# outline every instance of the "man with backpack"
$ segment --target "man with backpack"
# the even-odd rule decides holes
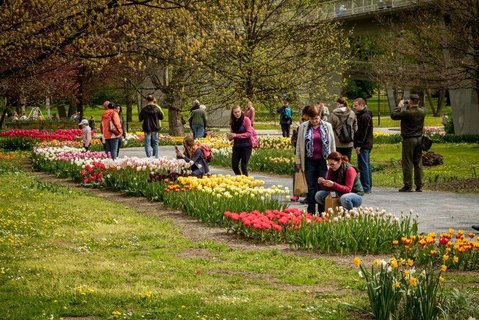
[[[336,102],[337,107],[333,110],[330,117],[330,121],[332,125],[335,138],[336,146],[336,150],[342,154],[348,157],[348,162],[351,159],[354,137],[355,132],[357,131],[358,127],[356,116],[354,112],[350,109],[347,102],[344,98],[339,97]]]
[[[280,115],[280,123],[282,131],[282,136],[284,137],[288,137],[289,139],[290,133],[290,129],[292,122],[292,110],[289,106],[287,101],[285,100],[282,107],[277,109],[277,111]]]
[[[146,156],[149,157],[153,156],[158,159],[159,132],[161,128],[160,121],[164,119],[164,115],[160,107],[156,105],[156,99],[151,95],[147,95],[147,104],[140,112],[139,116],[139,120],[143,122],[142,127],[144,134],[144,139]]]

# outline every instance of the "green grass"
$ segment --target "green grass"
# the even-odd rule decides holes
[[[431,151],[435,153],[440,154],[444,157],[444,164],[431,167],[424,167],[425,179],[425,189],[432,188],[447,191],[452,191],[447,183],[452,182],[460,182],[469,179],[477,179],[479,174],[479,144],[457,144],[448,143],[444,144],[433,144]],[[389,187],[398,187],[402,186],[402,170],[400,165],[401,155],[401,144],[375,144],[371,154],[371,160],[374,169],[373,174],[373,183],[376,186]],[[463,190],[459,185],[456,191],[479,192],[477,189],[469,189],[465,185]],[[357,157],[353,155],[353,163],[357,162]]]
[[[232,249],[227,244],[211,241],[191,242],[169,220],[143,214],[119,204],[95,197],[85,192],[41,182],[24,173],[0,174],[0,194],[4,200],[0,205],[0,285],[0,319],[40,319],[66,317],[78,317],[136,319],[287,319],[353,319],[353,315],[343,302],[366,307],[366,296],[360,289],[363,285],[354,270],[336,265],[331,260],[286,254],[274,249],[257,251]]]

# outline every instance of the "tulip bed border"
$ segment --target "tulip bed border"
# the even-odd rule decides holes
[[[447,267],[468,270],[479,268],[479,242],[472,236],[469,241],[465,241],[464,237],[456,236],[457,241],[453,242],[450,235],[448,243],[439,243],[437,239],[417,234],[418,219],[411,214],[397,218],[386,212],[369,208],[347,211],[339,207],[339,215],[326,214],[323,218],[313,217],[297,209],[287,208],[281,197],[287,190],[280,187],[265,189],[258,188],[258,181],[247,177],[212,176],[201,179],[188,176],[186,162],[183,167],[164,159],[162,164],[155,163],[153,159],[123,159],[125,163],[119,164],[110,159],[104,159],[104,153],[82,153],[77,150],[78,158],[73,159],[69,158],[61,159],[33,153],[34,169],[50,172],[64,178],[70,177],[75,181],[91,187],[104,187],[123,192],[129,195],[144,196],[150,200],[164,202],[165,206],[179,210],[204,222],[215,225],[224,226],[230,231],[263,242],[283,242],[300,249],[307,249],[330,253],[395,253],[398,259],[411,257],[422,263],[443,263],[445,256],[452,256]],[[445,236],[441,234],[440,241],[444,242]],[[245,185],[249,187],[243,191],[240,187]],[[437,254],[424,254],[428,250]],[[87,156],[100,157],[93,160]],[[422,246],[425,240],[428,247]]]

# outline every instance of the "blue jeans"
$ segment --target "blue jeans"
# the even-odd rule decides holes
[[[367,193],[371,192],[372,186],[372,170],[370,160],[370,154],[371,150],[367,149],[361,148],[359,153],[358,156],[358,169],[360,173],[360,180],[363,187],[365,193]]]
[[[197,125],[193,124],[192,127],[194,140],[195,139],[203,138],[205,134],[204,126],[200,125]]]
[[[144,137],[145,148],[146,156],[149,157],[153,156],[158,159],[158,147],[159,143],[158,132],[145,132]]]
[[[319,185],[317,181],[319,177],[325,178],[327,173],[327,167],[325,159],[318,159],[306,158],[304,171],[306,180],[308,186],[307,203],[308,203],[307,212],[311,214],[316,214],[316,206],[315,195],[319,188]]]
[[[355,193],[348,193],[342,195],[339,200],[344,209],[349,210],[350,210],[354,207],[359,207],[362,203],[362,196],[359,195]],[[318,204],[318,208],[320,213],[324,212],[325,211],[325,207],[324,206],[326,197],[329,195],[330,191],[321,190],[316,193],[315,198],[315,199]]]
[[[116,159],[117,155],[118,146],[119,140],[119,138],[112,138],[110,139],[106,139],[105,142],[105,151],[108,156],[109,154],[112,159]]]

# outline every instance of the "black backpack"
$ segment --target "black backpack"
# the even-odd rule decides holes
[[[339,134],[338,133],[338,138],[339,142],[344,143],[349,143],[353,141],[353,134],[351,126],[348,123],[349,115],[349,113],[347,117],[341,124]]]

